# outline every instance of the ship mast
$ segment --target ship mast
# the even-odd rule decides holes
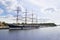
[[[33,10],[32,11],[32,24],[34,23],[34,19],[33,16],[34,18]],[[36,25],[38,21],[38,19],[37,14],[36,16]]]
[[[33,23],[33,17],[34,15],[32,10],[32,25]]]
[[[36,14],[36,25],[38,22],[38,16]]]
[[[18,24],[18,23],[19,17],[18,19],[19,15],[20,10],[21,11],[19,7],[18,6],[16,10],[15,10],[17,13],[16,23]]]
[[[28,14],[27,10],[27,8],[24,13],[25,13],[25,24],[27,24],[27,12]]]

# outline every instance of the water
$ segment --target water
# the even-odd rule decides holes
[[[4,29],[0,30],[0,40],[60,40],[60,26],[55,26],[57,27],[49,27],[36,29],[26,30],[12,30]]]

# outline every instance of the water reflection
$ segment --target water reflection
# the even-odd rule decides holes
[[[60,40],[60,26],[56,26],[58,27],[49,27],[36,29],[28,30],[7,30],[9,29],[5,30],[0,30],[0,40]]]

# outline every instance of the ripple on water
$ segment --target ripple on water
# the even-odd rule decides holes
[[[49,27],[36,29],[28,30],[7,30],[9,29],[5,30],[0,30],[0,40],[60,40],[60,26],[56,26],[58,27]]]

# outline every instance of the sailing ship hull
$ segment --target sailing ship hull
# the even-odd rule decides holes
[[[8,27],[9,25],[9,29],[23,29],[21,30],[26,29],[38,28],[41,26],[39,25],[30,25],[32,24],[28,25],[17,25],[9,24]]]
[[[23,29],[23,26],[16,25],[10,24],[8,24],[10,30],[11,29]]]

